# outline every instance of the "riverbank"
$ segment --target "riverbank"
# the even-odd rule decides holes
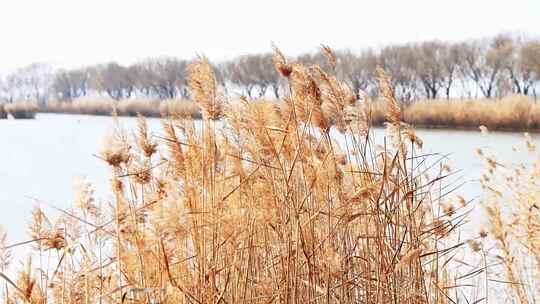
[[[147,117],[188,116],[198,120],[202,117],[199,106],[195,103],[191,101],[174,99],[162,101],[155,100],[133,99],[117,101],[109,99],[79,99],[72,102],[52,102],[40,107],[38,112],[45,113],[78,114],[104,116],[109,116],[114,112],[120,116],[136,116],[140,114]]]
[[[217,92],[211,66],[204,58],[190,64],[190,83],[195,100],[204,112],[203,120],[171,122],[139,117],[113,119],[106,117],[44,114],[34,122],[12,121],[1,125],[11,148],[1,152],[6,163],[17,167],[8,174],[24,174],[17,183],[6,175],[4,184],[19,186],[19,190],[10,188],[18,198],[35,186],[36,191],[52,191],[41,181],[51,181],[62,190],[50,192],[66,194],[66,185],[52,176],[65,169],[92,173],[96,164],[85,169],[81,160],[102,161],[110,176],[99,179],[109,191],[108,205],[97,199],[93,185],[85,180],[78,182],[74,198],[58,200],[73,203],[64,208],[54,206],[46,196],[27,213],[31,217],[28,241],[8,243],[6,234],[0,233],[0,257],[12,256],[11,250],[30,243],[33,256],[49,257],[45,266],[28,263],[14,276],[0,273],[14,302],[67,302],[76,297],[91,303],[100,301],[119,302],[141,290],[167,291],[148,295],[158,302],[205,302],[216,297],[230,303],[237,303],[249,298],[314,302],[326,293],[328,302],[351,303],[428,303],[431,298],[449,299],[453,303],[470,297],[467,290],[453,296],[447,287],[472,286],[475,294],[487,294],[496,282],[530,282],[513,274],[517,268],[510,250],[523,241],[506,236],[501,213],[494,209],[480,240],[474,231],[463,234],[474,207],[456,191],[453,172],[447,156],[456,150],[453,160],[469,174],[484,167],[459,161],[458,155],[487,145],[487,136],[476,131],[452,138],[451,131],[440,131],[432,137],[402,125],[406,112],[394,97],[388,78],[381,72],[381,93],[385,103],[365,103],[368,117],[348,110],[351,93],[332,100],[331,93],[344,86],[333,82],[321,89],[302,66],[296,66],[287,77],[295,103],[280,108],[272,102],[239,102],[227,105]],[[361,126],[360,133],[368,130],[375,110],[383,110],[393,129],[374,128],[372,139],[364,140],[348,127]],[[475,287],[476,274],[501,264],[503,275],[479,287]],[[92,147],[107,126],[104,121],[114,122],[98,152]],[[492,172],[500,163],[478,149]],[[521,201],[520,210],[533,210],[535,199]],[[500,242],[503,253],[491,249],[489,242]],[[496,180],[478,172],[473,180]],[[511,141],[505,138],[500,141],[505,149],[510,147]],[[500,186],[482,183],[482,191]],[[535,146],[531,137],[526,139],[528,148]],[[504,161],[502,149],[496,149],[499,159]],[[510,159],[518,159],[517,151],[511,151]],[[113,111],[119,112],[119,103],[113,103]],[[435,151],[430,144],[442,143]],[[512,299],[513,289],[504,290]],[[520,218],[539,219],[527,214]],[[517,227],[515,236],[524,230]],[[409,301],[411,294],[420,296]],[[45,273],[37,278],[32,273]],[[286,62],[277,66],[287,68]]]
[[[7,119],[9,115],[15,119],[31,119],[35,118],[35,115],[38,110],[36,103],[32,102],[17,102],[19,103],[7,104],[0,104],[0,119]]]
[[[461,130],[477,130],[480,125],[486,126],[490,130],[518,132],[540,132],[540,104],[530,97],[519,95],[515,95],[499,99],[468,99],[438,100],[424,100],[401,106],[402,121],[418,128]],[[15,118],[33,118],[35,112],[46,113],[79,114],[89,115],[108,116],[115,112],[119,116],[135,116],[139,113],[146,117],[188,116],[197,119],[201,118],[200,108],[195,102],[187,100],[167,100],[163,101],[139,99],[115,101],[108,99],[79,99],[72,102],[52,102],[38,107],[28,102],[9,104],[0,110],[0,118],[6,118],[8,112]],[[386,121],[384,103],[376,101],[359,105],[367,106],[366,110],[371,119],[373,125],[383,125]]]
[[[478,130],[478,126],[485,126],[490,130],[540,132],[540,104],[530,97],[519,95],[515,95],[499,99],[435,100],[420,101],[402,107],[402,121],[418,128],[443,129]],[[385,105],[381,102],[374,102],[369,104],[368,111],[371,115],[372,123],[376,125],[382,125],[386,122],[385,111]]]

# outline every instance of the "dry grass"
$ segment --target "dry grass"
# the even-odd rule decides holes
[[[162,101],[142,99],[132,99],[117,101],[105,98],[97,99],[82,98],[69,102],[51,102],[41,108],[40,112],[97,115],[109,116],[114,112],[120,116],[136,116],[139,114],[149,117],[165,117],[172,114],[186,115],[195,118],[201,118],[200,108],[194,102],[182,100],[170,100]]]
[[[288,80],[292,91],[282,105],[261,101],[227,102],[217,90],[213,73],[205,59],[196,60],[189,68],[192,95],[203,110],[202,130],[196,129],[192,119],[164,120],[161,135],[150,134],[145,119],[141,119],[134,139],[119,128],[112,135],[100,155],[111,168],[112,201],[103,203],[94,202],[90,185],[82,183],[73,209],[66,210],[53,222],[36,206],[30,228],[35,252],[46,261],[22,271],[16,280],[9,280],[7,301],[66,303],[310,303],[448,303],[462,296],[454,258],[460,244],[455,237],[462,218],[457,209],[451,213],[440,212],[442,173],[425,167],[431,162],[412,143],[419,143],[412,129],[396,119],[389,130],[393,133],[387,147],[375,147],[365,113],[351,110],[352,92],[347,86],[318,68],[288,62],[278,52],[277,67]],[[397,103],[383,74],[381,82],[387,93],[389,105]]]
[[[486,171],[480,180],[485,191],[482,204],[484,208],[487,221],[487,226],[479,231],[475,247],[489,269],[485,276],[497,285],[493,293],[503,301],[517,303],[536,303],[540,298],[540,187],[538,181],[540,177],[540,157],[533,142],[529,136],[525,133],[525,146],[512,148],[516,150],[524,150],[531,156],[514,163],[499,163],[495,156],[487,155],[481,150],[476,151],[485,162]]]
[[[370,102],[363,106],[363,111],[368,112],[373,125],[382,125],[390,119],[399,108],[401,121],[418,127],[458,129],[477,129],[481,124],[492,130],[525,131],[535,132],[540,131],[540,104],[536,103],[531,97],[520,95],[515,95],[496,100],[482,99],[460,100],[430,100],[420,101],[405,105],[397,104],[389,109],[383,101]],[[196,119],[202,118],[200,107],[195,101],[173,100],[160,101],[139,99],[116,101],[109,99],[90,99],[84,98],[68,103],[52,102],[40,108],[41,112],[97,115],[111,115],[116,106],[117,114],[121,116],[134,116],[141,114],[147,117],[166,117],[170,115],[190,116]],[[322,91],[331,79],[322,78],[326,80],[320,83]],[[293,73],[293,66],[283,67],[286,73]],[[287,102],[287,98],[277,102],[282,104]],[[330,92],[329,94],[345,94],[342,92]],[[342,111],[348,105],[340,105]],[[219,98],[224,99],[223,94]],[[317,111],[312,114],[317,115]]]
[[[22,101],[20,102],[11,103],[5,105],[4,108],[6,112],[16,119],[31,119],[35,118],[35,115],[38,110],[38,105],[34,102],[30,102]]]
[[[162,117],[190,117],[194,119],[201,119],[202,117],[201,109],[197,103],[191,101],[179,100],[174,99],[172,100],[166,100],[161,102],[159,106],[159,112]]]
[[[536,103],[531,97],[519,95],[515,95],[502,98],[499,100],[477,99],[467,100],[430,100],[415,102],[409,105],[402,106],[403,117],[403,121],[413,125],[421,127],[440,128],[454,128],[477,129],[481,124],[492,130],[536,131],[540,131],[540,104]],[[386,121],[384,104],[380,102],[375,102],[371,104],[373,123],[378,124],[382,124]]]
[[[8,114],[5,109],[5,104],[1,103],[0,104],[0,119],[6,119],[8,116]]]
[[[54,113],[82,114],[89,115],[111,115],[114,109],[115,101],[111,99],[105,99],[107,98],[99,99],[81,98],[71,101],[73,102],[56,102],[52,101],[47,104],[40,109],[41,112]]]
[[[159,117],[159,112],[160,102],[156,100],[138,99],[125,99],[127,100],[122,100],[117,103],[116,108],[117,114],[123,116],[136,116],[139,114],[144,115],[150,117]]]

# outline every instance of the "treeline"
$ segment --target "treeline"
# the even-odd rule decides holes
[[[392,84],[401,99],[406,100],[463,97],[471,98],[480,97],[490,98],[516,94],[536,96],[540,82],[540,41],[517,35],[502,34],[495,37],[454,43],[438,41],[429,41],[399,45],[390,45],[377,49],[365,49],[358,53],[350,51],[336,51],[337,62],[334,72],[357,92],[363,91],[375,97],[377,80],[374,75],[375,68],[381,65],[392,77]],[[155,99],[166,99],[187,98],[186,68],[188,60],[169,57],[147,59],[129,66],[124,66],[114,62],[70,70],[56,70],[45,64],[35,63],[0,78],[0,98],[5,101],[32,100],[44,103],[50,100],[67,101],[90,95],[107,96],[116,100],[140,97]],[[229,94],[242,94],[253,98],[264,96],[279,98],[287,88],[273,67],[271,53],[240,56],[227,62],[216,63],[215,67],[217,79]],[[300,55],[295,59],[307,64],[313,63],[330,69],[323,52]]]

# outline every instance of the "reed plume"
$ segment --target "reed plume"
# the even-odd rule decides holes
[[[286,58],[282,52],[274,45],[272,46],[274,53],[273,58],[273,62],[275,67],[279,74],[286,78],[287,78],[291,75],[292,71],[292,67],[288,62]]]
[[[213,120],[221,118],[223,115],[224,96],[218,92],[218,87],[213,68],[206,57],[201,57],[189,65],[187,69],[189,81],[188,82],[192,95],[193,99],[197,102],[204,112],[207,119],[211,119]]]
[[[8,114],[5,108],[5,104],[1,103],[0,106],[0,119],[6,119],[8,116]]]
[[[530,303],[538,299],[540,292],[538,285],[540,278],[540,227],[537,223],[540,218],[538,202],[540,191],[537,180],[540,175],[540,166],[537,153],[534,149],[529,149],[530,139],[525,135],[524,143],[518,147],[514,153],[527,153],[526,157],[530,158],[516,164],[512,163],[501,164],[495,158],[480,150],[478,156],[485,161],[485,173],[481,179],[481,183],[484,193],[482,204],[486,217],[486,227],[479,230],[478,235],[486,259],[494,265],[493,273],[502,296],[517,303]]]
[[[454,303],[465,297],[453,291],[463,282],[453,254],[461,245],[458,232],[463,212],[460,206],[443,215],[437,212],[445,204],[438,191],[444,184],[442,169],[434,179],[425,178],[427,155],[418,155],[414,146],[407,152],[387,147],[377,148],[362,112],[352,113],[357,99],[348,86],[317,66],[307,67],[294,61],[290,64],[276,48],[276,69],[287,78],[292,93],[280,103],[266,100],[242,100],[227,103],[219,93],[212,67],[205,58],[196,59],[189,67],[191,95],[204,112],[202,123],[183,117],[174,117],[164,120],[161,131],[154,136],[143,118],[139,118],[135,136],[127,137],[120,127],[110,136],[100,156],[111,169],[111,198],[102,204],[95,202],[89,184],[82,185],[76,199],[76,208],[64,210],[56,221],[49,220],[39,208],[34,212],[33,237],[44,254],[51,254],[51,263],[43,266],[44,291],[50,302],[97,303],[312,303]],[[8,289],[32,290],[25,298],[38,297],[42,292],[34,287],[29,275],[26,279]],[[412,130],[406,128],[403,134],[416,144],[422,143]],[[355,129],[361,122],[365,127],[361,135]]]
[[[398,102],[396,98],[394,89],[391,84],[390,78],[382,68],[378,68],[377,71],[378,78],[380,91],[382,98],[386,107],[386,118],[389,123],[396,125],[400,124],[402,120],[401,115],[402,117],[401,109]]]

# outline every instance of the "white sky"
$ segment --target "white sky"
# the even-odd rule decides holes
[[[394,42],[404,42],[430,39],[453,40],[482,37],[508,31],[519,31],[535,35],[540,35],[540,0],[446,0],[386,0],[354,1],[276,0],[258,1],[224,0],[218,1],[200,0],[178,1],[155,0],[149,1],[125,0],[0,0],[0,73],[34,62],[45,62],[62,67],[73,67],[115,60],[125,65],[150,56],[170,55],[188,59],[197,53],[204,53],[212,60],[220,60],[244,53],[269,51],[272,40],[288,55],[315,50],[322,42],[336,49],[347,48],[358,50],[366,46],[379,46]]]

